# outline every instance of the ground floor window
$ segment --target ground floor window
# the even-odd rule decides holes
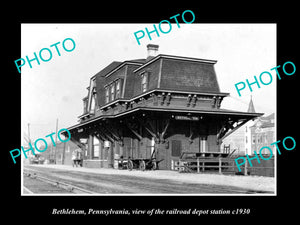
[[[200,152],[207,152],[207,137],[201,137],[200,140]]]
[[[93,158],[99,158],[100,154],[99,155],[100,151],[100,143],[98,138],[94,136],[93,139]]]

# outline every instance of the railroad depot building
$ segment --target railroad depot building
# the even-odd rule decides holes
[[[125,159],[145,159],[150,158],[153,152],[159,163],[157,168],[170,170],[183,152],[194,152],[217,157],[223,154],[229,154],[228,150],[221,149],[222,139],[250,120],[262,115],[261,113],[238,112],[221,108],[222,99],[230,94],[220,92],[214,66],[217,61],[171,55],[157,54],[158,45],[147,44],[148,57],[144,59],[127,60],[122,62],[114,61],[99,72],[90,78],[87,96],[83,98],[83,114],[79,116],[79,123],[67,129],[71,132],[71,140],[84,150],[84,167],[114,167],[115,160],[121,157]]]

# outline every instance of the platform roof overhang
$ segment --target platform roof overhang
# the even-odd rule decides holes
[[[77,133],[82,128],[86,128],[93,125],[103,121],[107,121],[111,120],[127,118],[127,117],[142,113],[160,114],[165,117],[173,115],[196,116],[203,116],[221,118],[222,122],[220,130],[218,134],[218,139],[222,139],[229,135],[241,126],[250,120],[263,115],[263,113],[252,113],[235,111],[231,110],[221,109],[198,109],[192,110],[194,109],[178,108],[171,108],[145,107],[138,107],[113,115],[102,115],[84,122],[75,125],[68,128],[71,133]]]

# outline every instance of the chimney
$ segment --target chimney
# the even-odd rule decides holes
[[[152,58],[156,56],[158,52],[159,45],[152,44],[148,44],[147,47],[147,61]]]

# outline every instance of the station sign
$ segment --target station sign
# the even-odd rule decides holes
[[[175,116],[175,119],[178,120],[188,120],[195,121],[199,121],[199,117],[193,116]]]

